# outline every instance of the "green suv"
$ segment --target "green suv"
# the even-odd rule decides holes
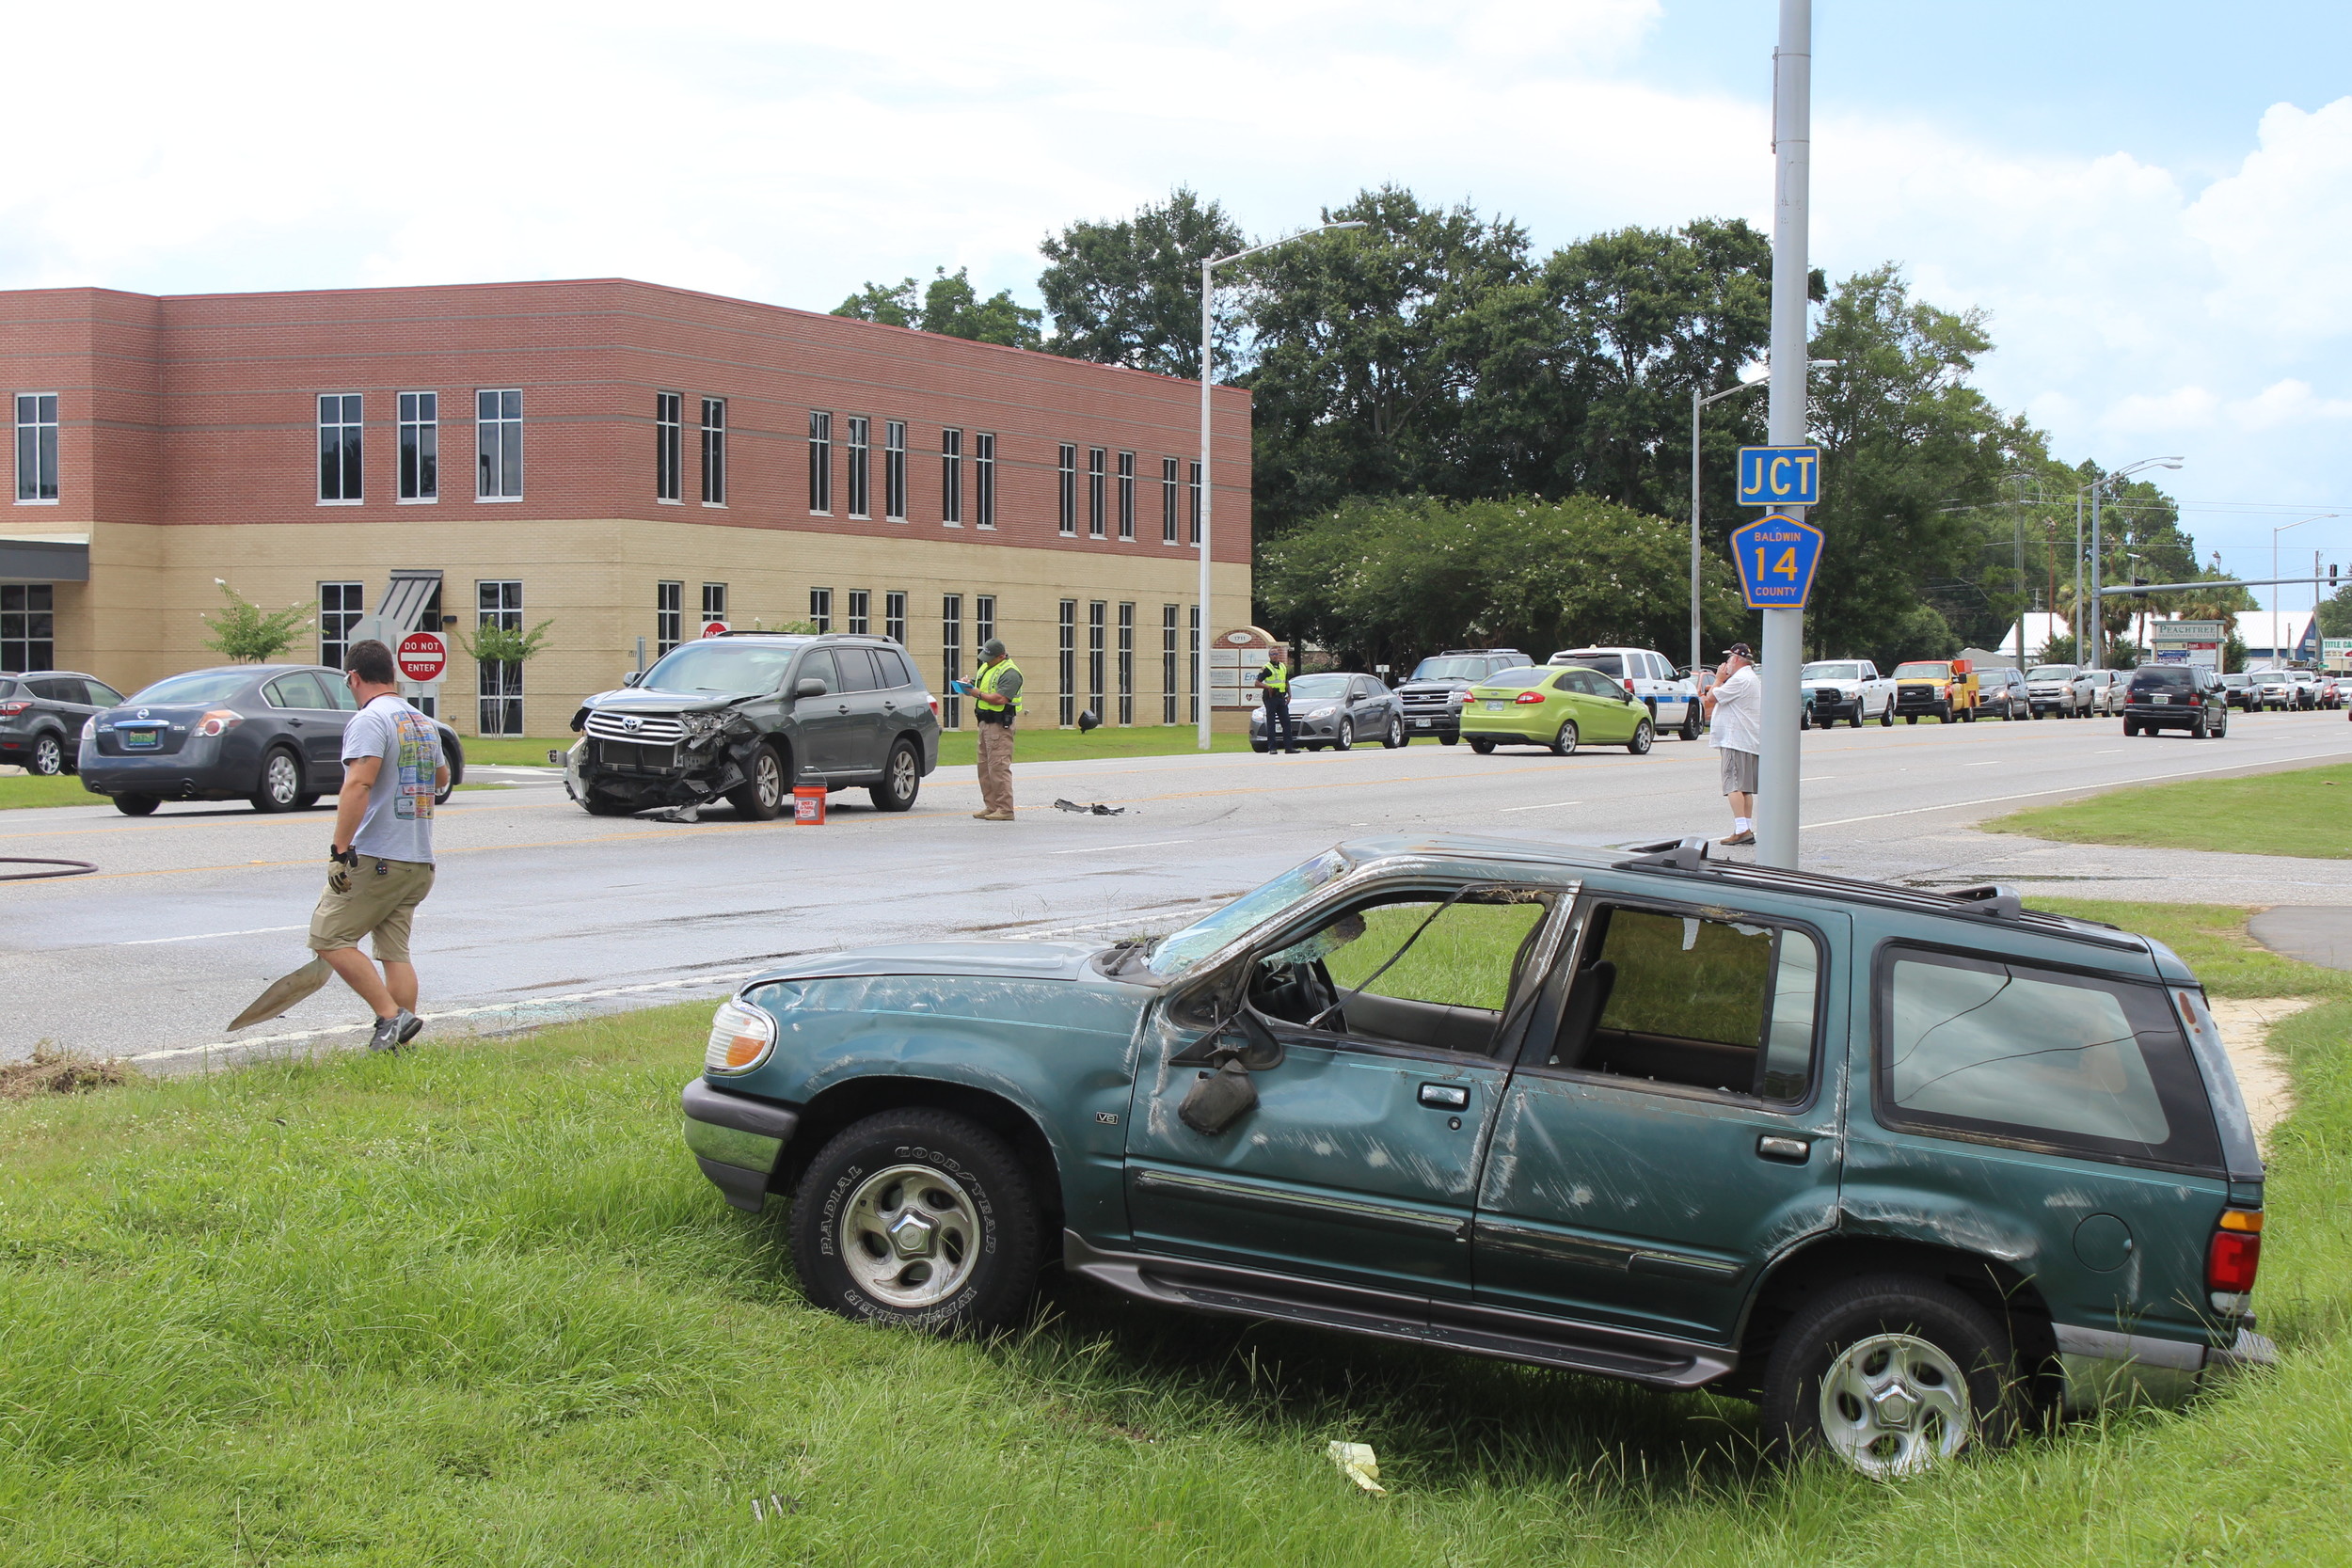
[[[1470,689],[1460,713],[1460,732],[1475,752],[1488,754],[1499,745],[1544,746],[1558,755],[1570,755],[1583,743],[1621,744],[1636,755],[1650,752],[1656,732],[1649,707],[1621,683],[1581,664],[1509,670]]]
[[[2221,1040],[2196,979],[2163,944],[2115,928],[2028,911],[2003,889],[1933,893],[1708,860],[1699,841],[1616,852],[1460,836],[1343,843],[1168,937],[1110,944],[977,941],[850,951],[764,974],[718,1008],[703,1073],[685,1087],[686,1138],[707,1176],[742,1210],[786,1195],[798,1277],[813,1302],[859,1320],[947,1331],[1019,1322],[1047,1264],[1165,1307],[1268,1319],[1758,1402],[1765,1437],[1785,1451],[1822,1449],[1872,1476],[1914,1473],[2048,1416],[2135,1397],[2179,1401],[2223,1370],[2273,1359],[2249,1309],[2263,1220],[2263,1167]]]

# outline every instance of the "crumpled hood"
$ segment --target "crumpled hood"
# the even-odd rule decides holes
[[[746,699],[739,696],[691,696],[685,693],[644,690],[623,687],[593,695],[584,700],[582,706],[592,711],[668,715],[694,711],[713,711],[726,708]]]
[[[801,959],[762,974],[752,985],[771,981],[855,976],[918,975],[961,975],[1065,981],[1076,981],[1102,944],[1054,941],[997,941],[977,940],[870,946]]]

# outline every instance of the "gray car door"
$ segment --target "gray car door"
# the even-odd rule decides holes
[[[787,696],[797,691],[802,683],[812,678],[824,682],[824,694],[796,697],[792,710],[798,748],[798,770],[828,776],[849,769],[853,725],[850,704],[841,689],[842,678],[834,660],[834,650],[820,648],[805,652],[787,686]]]
[[[875,650],[859,647],[837,647],[832,651],[842,683],[835,693],[847,709],[840,770],[851,777],[879,776],[886,751],[883,705],[894,679],[886,679],[877,664]]]
[[[331,699],[311,672],[296,671],[276,678],[264,687],[265,699],[279,711],[279,722],[303,753],[307,789],[340,788],[342,777],[341,754],[342,732],[347,716],[336,711]]]

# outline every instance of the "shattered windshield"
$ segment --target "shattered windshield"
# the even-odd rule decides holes
[[[1170,976],[1184,974],[1206,957],[1340,877],[1348,869],[1349,861],[1337,850],[1329,850],[1284,873],[1211,914],[1166,938],[1152,952],[1151,962],[1154,972]]]

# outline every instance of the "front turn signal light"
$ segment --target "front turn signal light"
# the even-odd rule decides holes
[[[706,1048],[706,1072],[735,1075],[750,1071],[764,1063],[772,1052],[778,1034],[776,1022],[769,1013],[738,998],[729,998],[717,1008]]]

